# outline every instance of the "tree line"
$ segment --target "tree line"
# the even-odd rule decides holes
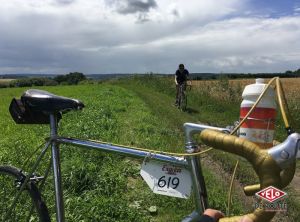
[[[83,73],[79,72],[71,72],[68,74],[62,75],[58,75],[54,77],[43,77],[35,78],[37,77],[27,78],[19,78],[9,82],[9,83],[0,83],[0,88],[11,87],[20,87],[43,86],[67,85],[75,85],[83,81],[87,81],[88,79]],[[256,74],[248,73],[249,74],[241,73],[222,73],[218,74],[212,73],[191,73],[190,79],[195,80],[213,79],[226,78],[230,79],[251,78],[272,78],[276,76],[283,78],[289,78],[300,77],[300,69],[293,71],[289,70],[283,73],[254,73]],[[147,75],[153,75],[152,72]],[[14,78],[10,75],[9,76],[10,78]],[[167,76],[165,75],[159,75],[162,76]]]
[[[22,78],[14,80],[5,85],[6,84],[2,84],[2,87],[22,87],[41,86],[46,86],[65,85],[75,85],[82,81],[87,80],[87,78],[83,73],[77,72],[71,72],[71,73],[64,75],[60,75],[56,76],[53,78],[48,77],[30,78]]]
[[[192,73],[191,75],[191,79],[195,80],[212,79],[217,79],[227,77],[225,78],[232,79],[251,78],[272,78],[278,76],[281,78],[291,78],[300,77],[300,69],[299,69],[295,71],[291,71],[289,70],[283,73],[254,73],[256,74],[250,73],[222,73],[218,74],[212,73],[204,73],[206,74],[200,73]]]

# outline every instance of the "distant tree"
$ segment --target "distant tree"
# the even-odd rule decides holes
[[[44,86],[52,86],[59,85],[57,84],[59,83],[54,80],[50,78],[45,78],[44,81]]]
[[[32,85],[31,79],[29,78],[25,78],[23,79],[19,79],[11,81],[9,85],[11,87],[31,87]]]
[[[290,70],[289,70],[284,73],[287,75],[292,75],[294,73]]]
[[[71,73],[64,75],[59,75],[54,78],[54,80],[58,82],[60,84],[62,83],[71,85],[78,84],[79,82],[87,79],[85,75],[83,73],[77,72],[71,72]]]
[[[23,78],[11,81],[9,84],[9,87],[23,87],[40,86],[50,86],[57,85],[58,83],[52,79],[48,78],[44,78],[42,77],[40,78]]]
[[[59,75],[55,77],[54,76],[54,80],[60,84],[62,82],[66,81],[66,76],[64,75]]]
[[[34,78],[30,79],[30,80],[32,84],[32,85],[37,86],[43,86],[44,84],[44,79],[46,78]]]
[[[68,80],[69,83],[74,84],[78,84],[79,82],[87,79],[85,75],[82,73],[76,72],[71,73],[67,74]]]

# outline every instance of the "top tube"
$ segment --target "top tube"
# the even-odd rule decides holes
[[[69,138],[59,137],[53,140],[57,141],[58,143],[67,144],[72,144],[72,145],[91,149],[95,149],[101,151],[116,153],[123,155],[128,156],[139,158],[145,158],[154,159],[160,161],[174,164],[187,167],[188,165],[187,161],[184,158],[180,157],[171,156],[163,154],[156,153],[152,153],[145,151],[133,149],[129,147],[123,146],[119,146],[106,143],[95,142],[91,141],[86,141],[73,138]]]

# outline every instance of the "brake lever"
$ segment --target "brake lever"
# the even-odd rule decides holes
[[[288,136],[288,137],[283,143],[279,144],[268,150],[269,155],[271,156],[281,169],[285,169],[295,162],[296,159],[300,159],[300,134],[296,133],[294,133]]]

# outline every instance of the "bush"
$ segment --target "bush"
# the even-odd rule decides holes
[[[3,83],[0,83],[0,88],[4,88],[8,87],[8,85]]]
[[[54,80],[49,78],[45,78],[44,81],[44,86],[54,86],[59,85],[57,84],[59,83]]]
[[[81,85],[87,85],[93,84],[97,83],[93,80],[89,79],[81,81],[78,83]]]
[[[82,73],[76,72],[72,72],[74,73],[70,73],[65,75],[59,75],[54,78],[54,80],[58,82],[60,84],[64,83],[64,85],[66,84],[67,85],[72,85],[77,84],[81,81],[83,81],[87,79],[86,76]],[[65,83],[63,82],[67,82]]]
[[[20,79],[14,80],[11,82],[10,82],[9,86],[12,87],[31,87],[32,85],[32,83],[30,79],[28,78],[24,79]]]
[[[58,84],[55,80],[48,78],[25,78],[23,79],[19,79],[11,81],[9,84],[10,87],[23,87],[40,86],[54,86]]]

